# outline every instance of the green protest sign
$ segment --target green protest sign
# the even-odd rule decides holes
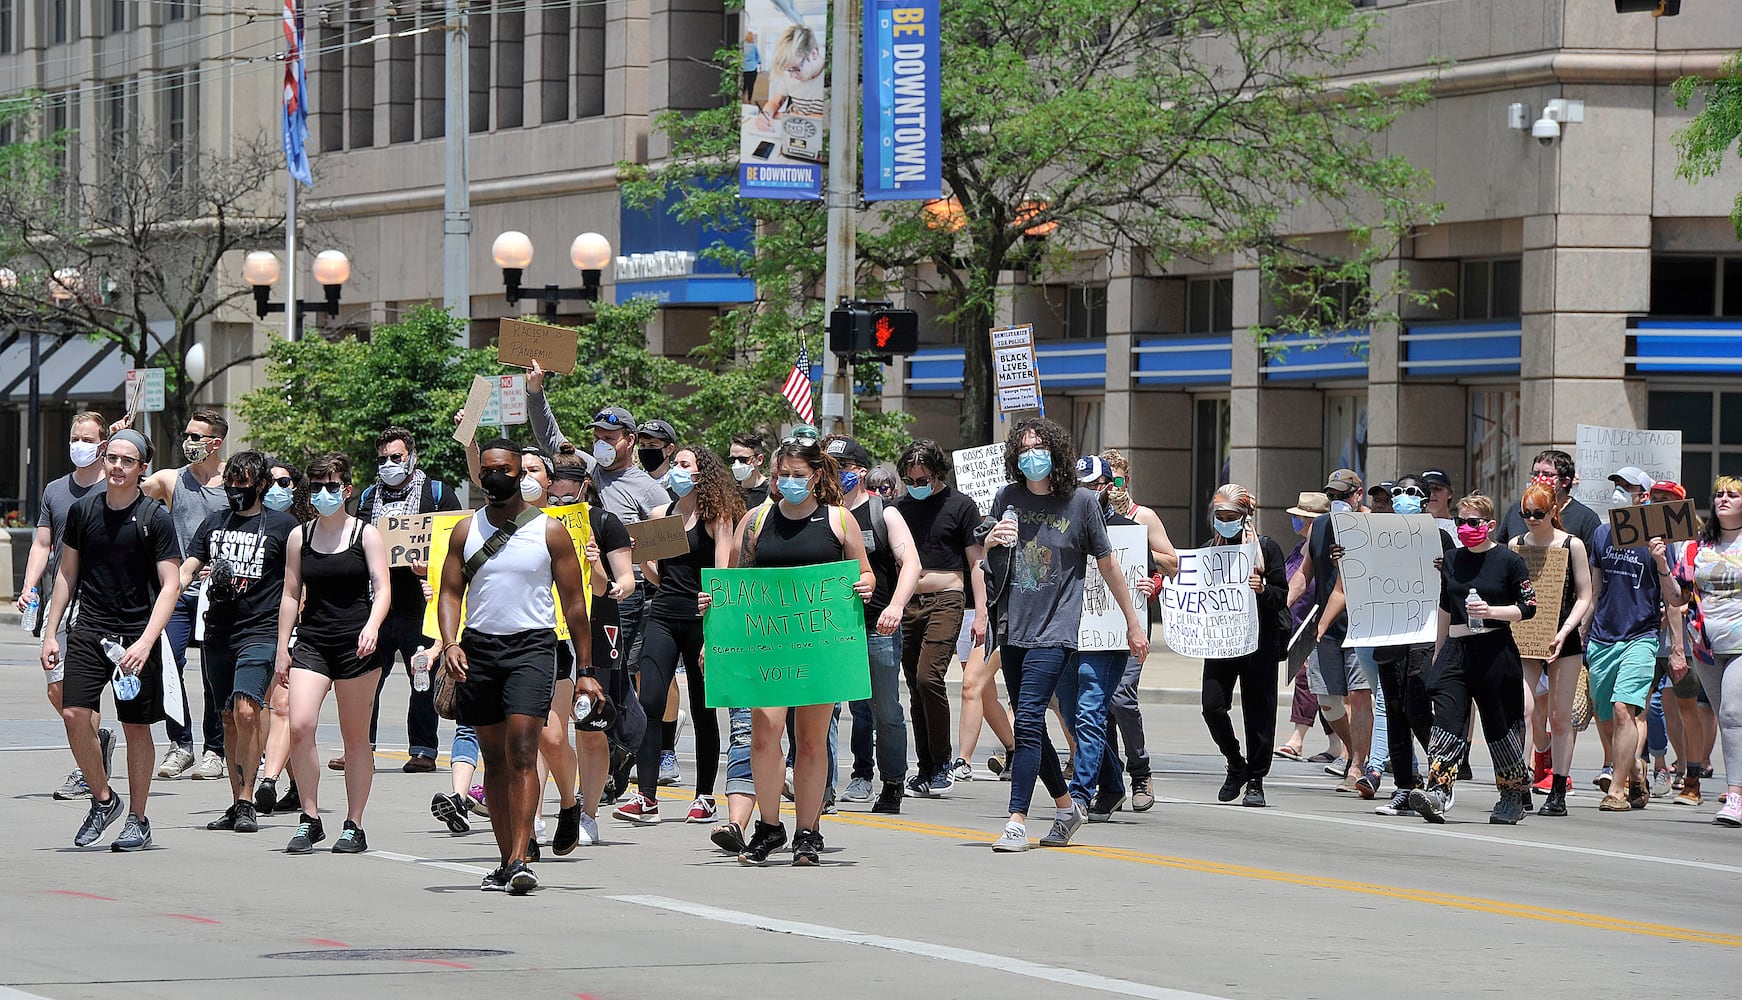
[[[853,588],[860,575],[856,560],[814,566],[702,571],[702,588],[711,595],[712,605],[704,619],[704,665],[708,707],[785,707],[835,703],[871,697],[863,602]]]

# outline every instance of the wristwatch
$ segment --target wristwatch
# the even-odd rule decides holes
[[[578,668],[578,677],[583,678],[597,678],[597,668],[592,666],[582,666]]]

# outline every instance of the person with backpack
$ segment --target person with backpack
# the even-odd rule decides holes
[[[68,606],[76,599],[80,613],[66,635],[61,715],[74,756],[91,788],[90,812],[73,840],[76,847],[93,845],[127,807],[108,781],[98,734],[103,687],[112,685],[127,746],[128,784],[133,806],[112,852],[141,851],[153,842],[146,811],[155,760],[151,726],[165,718],[161,637],[180,597],[180,553],[174,520],[161,502],[142,493],[140,483],[153,455],[149,441],[137,431],[124,429],[113,432],[104,450],[105,488],[77,502],[69,515],[55,587],[46,618],[40,660],[46,674],[62,666],[63,647],[58,635]]]
[[[406,516],[461,509],[458,496],[450,486],[427,476],[418,466],[414,434],[404,427],[389,426],[376,439],[378,482],[364,489],[357,502],[357,516],[378,528],[383,517]],[[390,568],[391,610],[380,637],[382,655],[376,702],[372,711],[369,731],[371,747],[377,742],[380,690],[385,687],[396,654],[403,660],[409,679],[411,659],[417,650],[434,644],[422,631],[429,589],[425,578],[429,567],[417,564]],[[438,745],[438,719],[433,700],[433,687],[420,692],[413,686],[406,715],[410,756],[402,768],[407,773],[434,772]],[[327,763],[333,770],[344,770],[346,758],[343,754]]]

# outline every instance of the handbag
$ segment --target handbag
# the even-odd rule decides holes
[[[1580,673],[1575,690],[1571,714],[1575,731],[1582,732],[1588,729],[1594,716],[1590,686],[1589,668],[1581,663]]]
[[[457,682],[450,678],[445,670],[438,667],[433,667],[432,692],[433,703],[438,716],[449,721],[456,721]]]

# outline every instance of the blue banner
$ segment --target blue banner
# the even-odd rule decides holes
[[[940,56],[941,28],[938,0],[864,0],[863,76],[864,100],[864,200],[928,200],[943,197],[941,170],[941,93]]]

